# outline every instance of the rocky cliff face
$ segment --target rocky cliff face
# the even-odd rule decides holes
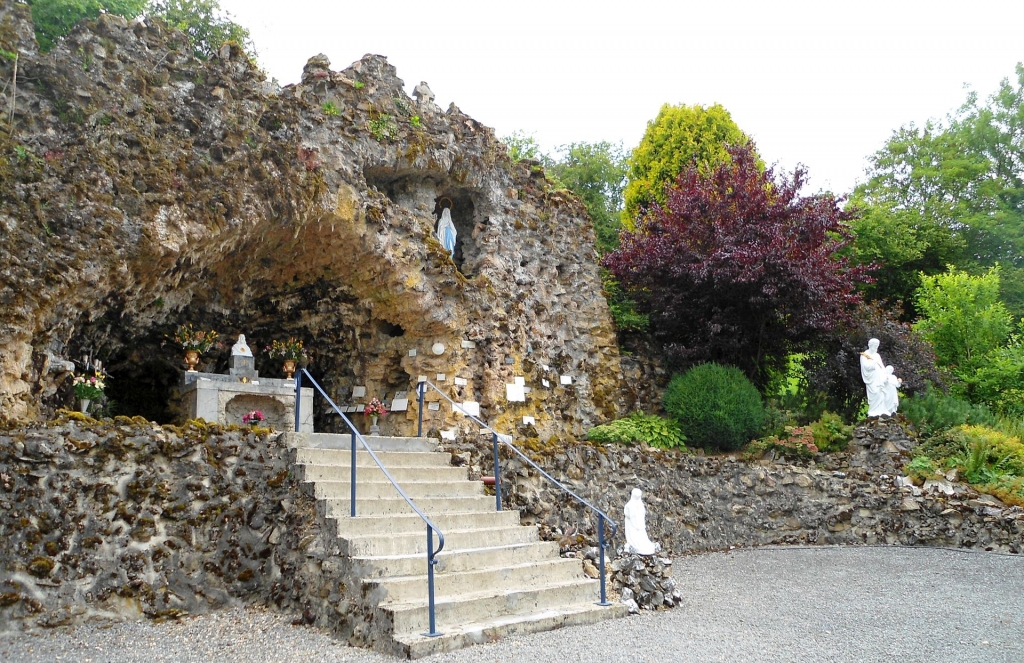
[[[26,7],[0,0],[0,49],[18,53],[16,102],[9,84],[0,106],[0,241],[5,259],[0,269],[0,407],[8,417],[39,416],[68,401],[70,364],[90,356],[105,360],[121,412],[170,421],[181,351],[163,343],[176,324],[187,322],[231,336],[244,332],[254,347],[293,335],[305,341],[315,356],[310,370],[340,403],[352,402],[351,387],[364,384],[370,397],[412,390],[418,375],[437,378],[455,401],[480,401],[485,419],[505,427],[525,415],[536,416],[536,435],[577,434],[628,404],[612,323],[600,290],[590,223],[578,199],[554,188],[536,164],[511,162],[492,131],[452,106],[444,112],[424,96],[412,100],[384,57],[369,55],[338,73],[322,55],[309,60],[299,84],[281,89],[269,82],[237,48],[226,44],[209,63],[193,59],[182,35],[155,21],[128,23],[111,15],[80,27],[47,55],[37,53]],[[440,204],[449,203],[460,241],[452,258],[432,236]],[[428,427],[474,433],[444,406],[426,412]],[[506,403],[504,386],[520,375],[531,389],[525,403]],[[385,432],[408,433],[416,408],[384,420]],[[203,370],[224,370],[227,349],[204,356]],[[12,82],[15,62],[0,57],[0,80]],[[256,366],[267,375],[280,376],[277,364],[260,355]],[[334,427],[334,417],[319,411],[318,430]],[[572,385],[560,385],[559,375],[571,375]]]

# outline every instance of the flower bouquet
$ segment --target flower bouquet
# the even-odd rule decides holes
[[[303,346],[303,342],[291,336],[287,341],[282,341],[274,340],[271,345],[266,346],[266,352],[272,357],[280,358],[284,360],[305,361],[309,360],[309,353]]]
[[[364,408],[364,414],[370,416],[384,416],[388,414],[388,411],[386,407],[381,401],[374,397]]]
[[[175,332],[172,339],[177,343],[181,345],[184,350],[189,351],[193,351],[203,354],[216,345],[218,336],[217,332],[196,330],[191,323],[186,325],[180,325]]]
[[[76,398],[86,400],[94,400],[104,395],[105,383],[103,379],[98,373],[90,377],[82,375],[78,375],[73,378],[73,386]]]
[[[258,410],[253,410],[244,415],[242,419],[244,424],[256,427],[263,422],[265,418],[262,412]]]

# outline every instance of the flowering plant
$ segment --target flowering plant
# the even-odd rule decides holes
[[[272,357],[279,357],[286,360],[308,360],[309,356],[308,352],[303,346],[303,342],[291,336],[287,341],[280,341],[274,340],[271,345],[266,347],[266,352]]]
[[[186,325],[180,325],[175,332],[172,339],[183,347],[186,351],[191,350],[197,351],[201,354],[207,351],[216,344],[218,335],[216,331],[209,331],[195,330],[191,323]]]
[[[256,425],[264,421],[265,418],[262,412],[258,410],[253,410],[244,415],[242,419],[244,424]]]
[[[73,376],[73,386],[76,398],[92,400],[102,396],[105,388],[105,383],[102,377],[97,373],[90,377],[82,375]]]
[[[388,414],[387,408],[377,398],[373,398],[364,408],[364,415],[373,415],[384,416]]]

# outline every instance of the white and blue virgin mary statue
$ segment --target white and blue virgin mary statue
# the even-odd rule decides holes
[[[450,209],[446,207],[442,211],[441,217],[437,226],[436,235],[438,240],[453,258],[455,249],[457,233],[456,229],[451,218]]]

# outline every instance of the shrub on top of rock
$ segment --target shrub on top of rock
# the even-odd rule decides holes
[[[667,412],[678,421],[685,436],[692,445],[705,446],[727,451],[738,450],[758,435],[764,423],[765,413],[760,394],[751,381],[736,367],[707,363],[695,367],[683,374],[675,375],[666,389],[663,403]]]

